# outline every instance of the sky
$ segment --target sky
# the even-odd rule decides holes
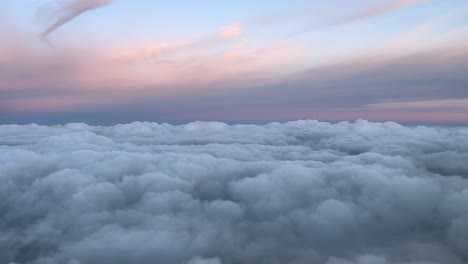
[[[54,124],[76,122],[103,125],[136,121],[148,121],[178,123],[199,120],[214,120],[228,122],[257,122],[308,119],[335,121],[362,119],[408,123],[468,125],[468,3],[463,0],[323,0],[215,1],[83,0],[2,0],[0,11],[0,124],[23,123]]]

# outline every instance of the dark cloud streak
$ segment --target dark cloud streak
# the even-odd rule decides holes
[[[55,23],[54,23],[44,30],[41,34],[41,39],[47,43],[49,43],[48,36],[59,28],[86,12],[108,5],[116,1],[114,0],[73,0],[73,1],[66,3],[59,8],[59,14],[60,14]]]

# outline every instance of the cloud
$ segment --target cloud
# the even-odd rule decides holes
[[[417,101],[403,101],[387,102],[383,102],[372,104],[364,106],[367,107],[378,110],[390,110],[413,109],[429,110],[442,109],[454,109],[452,108],[458,109],[462,111],[468,111],[468,99],[449,99],[445,100],[433,100],[423,101],[425,100]]]
[[[309,61],[302,56],[308,51],[295,43],[271,43],[261,45],[245,42],[227,47],[223,52],[189,55],[177,52],[190,48],[191,42],[172,43],[148,46],[143,55],[124,52],[122,49],[109,47],[105,50],[67,49],[63,47],[51,53],[37,51],[23,40],[6,37],[12,43],[0,42],[0,112],[9,114],[0,115],[0,123],[37,122],[55,123],[69,122],[70,118],[76,121],[111,124],[139,119],[160,121],[175,120],[286,120],[311,117],[326,120],[339,120],[358,119],[441,122],[468,122],[466,111],[462,101],[456,105],[443,101],[468,98],[468,94],[465,88],[468,52],[465,39],[458,43],[421,45],[411,37],[411,48],[406,49],[407,45],[395,45],[401,38],[363,53],[347,57],[340,56],[317,66],[308,68]],[[429,111],[421,108],[375,107],[376,104],[401,101],[422,102],[437,101],[439,106]],[[309,68],[296,74],[295,69]],[[144,55],[155,60],[143,60]],[[60,119],[50,119],[53,115]]]
[[[72,0],[63,3],[59,8],[58,12],[58,16],[55,22],[45,29],[41,34],[41,39],[47,42],[47,37],[59,28],[68,23],[77,17],[86,12],[108,5],[114,2],[116,0]]]
[[[467,59],[468,55],[466,46],[461,43],[454,45],[433,46],[429,49],[410,49],[412,51],[388,49],[369,50],[363,55],[329,62],[314,67],[302,72],[287,75],[284,79],[275,79],[271,82],[254,86],[250,84],[237,85],[235,89],[221,89],[229,84],[221,81],[214,92],[209,94],[197,95],[171,100],[167,102],[158,101],[157,107],[151,99],[138,102],[138,106],[147,105],[147,110],[139,112],[135,111],[135,116],[144,116],[144,120],[153,120],[151,116],[144,114],[149,109],[158,113],[160,120],[282,120],[317,118],[325,120],[345,120],[363,118],[375,120],[397,120],[407,122],[425,122],[468,123],[467,109],[464,104],[468,95],[464,85],[467,79],[463,73],[468,69]],[[407,102],[404,107],[389,107],[388,102]],[[285,49],[285,54],[295,49]],[[281,68],[277,68],[278,76],[281,72]],[[247,60],[246,66],[253,64]],[[269,53],[278,55],[278,51]],[[226,65],[221,62],[214,65]],[[281,62],[281,57],[275,57]],[[216,72],[222,68],[212,70]],[[172,105],[178,106],[175,110]]]
[[[219,264],[244,263],[391,264],[442,263],[459,264],[468,262],[468,211],[466,205],[468,201],[468,129],[461,128],[404,127],[395,123],[373,123],[362,120],[334,124],[305,120],[293,122],[262,125],[231,125],[215,122],[195,122],[179,126],[138,122],[107,127],[78,123],[61,126],[17,125],[1,125],[0,131],[0,262],[28,264],[83,263],[116,263]]]
[[[258,18],[251,21],[255,25],[260,25],[264,26],[279,23],[284,23],[290,21],[300,21],[308,25],[300,29],[295,31],[290,34],[290,36],[294,36],[309,32],[321,27],[330,26],[342,25],[355,23],[364,20],[385,15],[394,12],[432,1],[430,0],[385,0],[381,1],[374,1],[370,4],[363,6],[355,5],[351,0],[350,2],[351,8],[330,9],[332,8],[316,9],[304,8],[296,10],[290,10],[287,12],[279,12],[276,14]],[[338,2],[335,4],[338,5],[342,3]]]
[[[223,39],[215,34],[203,41],[195,43],[187,41],[149,45],[142,49],[136,48],[126,49],[119,47],[94,48],[61,47],[51,50],[38,50],[26,39],[11,34],[0,32],[8,41],[0,43],[0,112],[49,112],[55,110],[62,112],[75,108],[107,105],[107,102],[148,98],[147,93],[151,93],[151,97],[164,98],[174,94],[187,94],[212,88],[216,84],[222,83],[229,84],[244,82],[260,82],[273,76],[272,71],[284,67],[286,59],[299,58],[301,49],[289,44],[269,43],[263,46],[258,46],[248,43],[228,47],[221,52],[211,53],[207,52],[212,45],[231,40]],[[238,74],[242,74],[242,78],[237,78]],[[112,96],[107,92],[112,89]]]
[[[188,262],[187,264],[219,264],[221,263],[219,259],[217,258],[205,259],[198,257],[196,257]]]
[[[124,54],[125,59],[134,62],[149,61],[155,64],[161,63],[165,64],[174,60],[170,58],[180,56],[182,54],[198,54],[209,53],[209,50],[218,47],[222,47],[226,45],[232,43],[232,41],[242,35],[243,27],[241,23],[236,23],[229,25],[222,28],[216,32],[203,37],[191,40],[187,39],[171,43],[156,43],[148,45],[143,48],[135,49]]]
[[[228,39],[238,37],[242,32],[242,24],[240,23],[236,23],[231,25],[230,25],[223,28],[218,32],[218,35],[219,37]]]
[[[369,7],[353,14],[348,15],[334,21],[335,24],[350,23],[378,16],[392,12],[409,7],[431,1],[429,0],[391,0],[389,1],[382,1],[375,5]]]

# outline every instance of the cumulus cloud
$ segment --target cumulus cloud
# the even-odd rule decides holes
[[[63,3],[59,8],[58,13],[59,14],[55,22],[45,29],[41,34],[42,39],[47,42],[47,37],[53,32],[62,26],[66,24],[74,19],[84,13],[110,4],[116,0],[71,0]]]
[[[0,263],[32,264],[78,263],[85,264],[104,263],[233,264],[237,263],[334,264],[419,264],[438,263],[459,264],[468,262],[468,165],[468,128],[404,127],[396,123],[372,123],[363,120],[333,124],[309,120],[265,125],[231,125],[215,122],[195,122],[180,126],[139,122],[109,127],[69,124],[63,126],[15,125],[0,125]]]

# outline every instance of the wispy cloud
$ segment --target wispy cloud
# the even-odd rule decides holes
[[[381,110],[392,110],[413,109],[423,110],[446,109],[458,109],[468,111],[468,99],[446,99],[446,100],[410,101],[403,101],[385,102],[373,104],[366,105],[365,107]]]
[[[222,38],[227,38],[227,39],[236,37],[242,34],[242,24],[240,23],[236,23],[231,25],[230,25],[223,28],[218,32],[218,36],[219,36]]]
[[[357,21],[374,17],[382,15],[402,9],[419,4],[430,1],[431,0],[394,0],[392,1],[384,1],[376,5],[373,5],[366,8],[355,13],[347,14],[349,15],[336,19],[338,20],[331,21],[331,24],[339,24],[356,22]]]
[[[271,14],[255,18],[248,22],[254,26],[269,27],[273,24],[284,24],[291,21],[301,21],[305,26],[301,29],[294,31],[291,36],[303,34],[321,27],[355,23],[367,19],[384,15],[431,1],[432,0],[384,0],[377,3],[370,4],[363,6],[358,6],[349,10],[326,8],[321,9],[304,7],[296,10],[292,9]]]
[[[239,40],[243,33],[244,27],[242,23],[238,22],[222,27],[219,30],[207,35],[194,39],[185,39],[174,42],[170,42],[154,43],[125,52],[118,55],[122,60],[135,62],[148,61],[152,63],[161,63],[166,64],[168,60],[171,60],[171,56],[178,56],[185,53],[190,53],[194,54],[203,53],[207,50],[234,42],[235,40]]]
[[[48,36],[59,28],[68,23],[77,17],[84,13],[110,4],[116,1],[114,0],[71,0],[73,1],[66,2],[59,7],[58,16],[55,22],[45,29],[41,34],[41,39],[48,43]]]

